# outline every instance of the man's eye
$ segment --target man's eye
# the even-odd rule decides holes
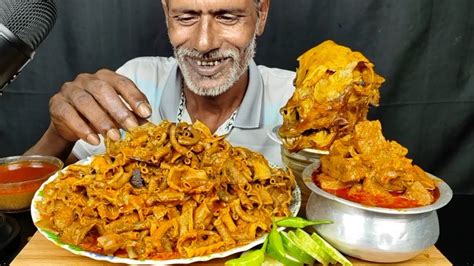
[[[198,17],[197,16],[183,15],[182,16],[178,16],[174,18],[181,24],[186,25],[190,25],[197,21],[198,19]]]
[[[227,24],[233,24],[237,22],[238,20],[238,16],[230,15],[226,14],[228,15],[220,15],[216,18],[221,22]]]

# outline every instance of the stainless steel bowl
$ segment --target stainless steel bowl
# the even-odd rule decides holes
[[[311,178],[312,174],[319,166],[319,161],[308,166],[303,172],[303,181],[312,192],[308,200],[306,208],[306,214],[309,219],[326,219],[333,220],[332,224],[319,225],[314,228],[319,234],[340,251],[350,256],[368,261],[386,263],[399,262],[411,259],[429,247],[435,244],[439,236],[439,224],[436,210],[448,204],[452,197],[452,191],[446,183],[440,180],[438,185],[440,196],[435,203],[422,207],[403,209],[392,209],[366,206],[340,198],[324,191],[315,185]]]
[[[283,162],[294,172],[294,174],[301,178],[304,170],[307,166],[315,162],[319,161],[320,155],[329,153],[327,151],[323,151],[310,149],[304,149],[298,152],[291,152],[286,149],[282,144],[281,146],[281,153]]]

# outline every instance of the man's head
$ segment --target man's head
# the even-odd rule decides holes
[[[230,1],[214,0],[162,0],[163,6],[167,20],[168,30],[171,43],[174,48],[175,55],[188,88],[196,94],[204,96],[216,96],[226,91],[246,73],[250,60],[254,57],[256,42],[256,37],[262,34],[264,29],[270,0],[234,0]]]

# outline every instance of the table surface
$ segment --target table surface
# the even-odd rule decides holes
[[[25,265],[109,265],[120,265],[101,261],[98,261],[85,257],[74,254],[57,246],[48,240],[38,232],[37,232],[18,255],[11,263],[12,266]],[[385,264],[388,265],[452,265],[446,257],[434,246],[433,246],[412,259],[398,264]],[[206,265],[210,266],[221,265],[230,258],[228,257],[220,259],[216,259],[205,262],[195,263],[192,265]],[[375,264],[350,258],[354,265],[377,265]]]

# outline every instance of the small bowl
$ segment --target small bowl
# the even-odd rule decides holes
[[[294,174],[301,178],[304,170],[307,166],[315,162],[319,162],[320,155],[328,154],[328,152],[326,151],[310,149],[304,149],[300,151],[296,152],[291,152],[286,149],[282,144],[281,147],[281,154],[283,162],[294,172]]]
[[[305,168],[310,164],[320,160],[319,159],[320,155],[324,155],[329,154],[328,150],[309,149],[304,149],[300,151],[296,152],[291,152],[283,146],[283,142],[278,135],[278,131],[281,125],[277,125],[272,127],[267,130],[267,134],[269,138],[280,145],[281,149],[281,155],[283,163],[289,168],[290,168],[297,178],[301,179],[302,173]],[[306,189],[302,182],[299,188]]]
[[[323,190],[313,183],[312,174],[319,166],[319,162],[309,165],[303,172],[303,179],[306,185],[312,192],[308,200],[306,208],[306,214],[309,219],[330,219],[334,223],[315,226],[314,229],[325,239],[336,248],[347,255],[367,261],[386,263],[399,262],[409,260],[436,243],[439,236],[439,224],[436,210],[448,204],[452,197],[452,191],[448,185],[435,176],[430,176],[441,181],[437,184],[441,196],[433,204],[421,207],[402,209],[394,209],[366,206],[338,197]]]
[[[0,211],[5,212],[18,212],[30,210],[29,209],[32,199],[35,192],[47,178],[63,167],[63,163],[60,159],[51,156],[35,155],[26,155],[24,156],[15,156],[0,158]]]

